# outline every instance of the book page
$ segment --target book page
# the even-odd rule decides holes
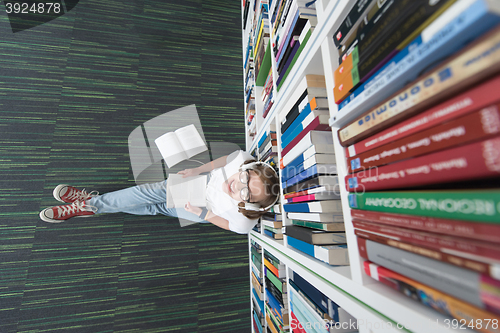
[[[167,182],[167,208],[184,208],[185,203],[190,202],[192,206],[202,207],[206,207],[206,197],[207,175],[201,175],[192,177],[182,178],[182,175],[178,174],[169,174]]]
[[[178,163],[183,160],[188,158],[181,143],[179,141],[176,134],[173,132],[169,132],[157,138],[155,142],[160,152],[168,167],[170,168]]]
[[[174,132],[176,133],[180,143],[184,149],[188,158],[196,155],[208,149],[199,133],[193,123],[189,125],[178,129]]]

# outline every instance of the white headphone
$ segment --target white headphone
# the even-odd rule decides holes
[[[244,208],[245,210],[258,211],[265,211],[274,206],[279,199],[280,195],[277,195],[275,200],[272,204],[267,207],[262,207],[257,203],[249,203],[245,202],[245,206]],[[258,161],[259,162],[254,162],[242,165],[240,168],[240,171],[253,170],[256,166],[261,165],[265,166],[269,168],[273,171],[277,178],[278,180],[279,178],[278,174],[275,169],[266,163]]]

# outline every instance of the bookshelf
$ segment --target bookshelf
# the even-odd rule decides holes
[[[291,271],[298,273],[325,295],[358,320],[358,332],[368,333],[383,332],[475,332],[467,328],[455,329],[449,325],[449,318],[405,296],[367,276],[363,271],[363,261],[358,252],[357,240],[352,223],[347,192],[344,182],[347,171],[345,148],[341,146],[336,132],[348,122],[360,114],[357,110],[348,114],[338,111],[338,107],[334,102],[333,90],[334,86],[333,74],[338,65],[338,52],[331,38],[345,16],[356,1],[352,0],[316,0],[317,24],[308,41],[278,92],[275,79],[273,89],[274,104],[264,119],[262,112],[263,105],[259,97],[263,88],[255,86],[255,96],[256,120],[249,125],[245,115],[246,131],[246,147],[249,152],[256,150],[260,138],[266,135],[271,127],[276,127],[278,147],[281,146],[279,119],[279,112],[297,92],[296,89],[302,78],[309,74],[324,75],[330,113],[330,123],[337,168],[350,265],[346,266],[331,266],[302,253],[288,245],[286,233],[281,241],[266,236],[262,226],[260,232],[252,231],[249,235],[249,247],[256,243],[277,258],[287,267],[287,282]],[[243,55],[246,60],[248,42],[251,38],[251,23],[256,15],[254,6],[258,11],[262,3],[260,0],[252,0],[245,3],[250,7],[248,11],[248,21],[243,32]],[[273,77],[277,78],[277,64],[273,58],[271,65]],[[283,226],[291,224],[286,215],[282,214]],[[280,2],[275,0],[271,2],[270,11]],[[251,128],[256,133],[252,136],[248,135]],[[278,160],[282,157],[278,148]],[[266,321],[262,331],[266,333]],[[256,297],[250,292],[251,298]],[[245,79],[245,86],[249,84]],[[252,309],[255,304],[252,300]]]

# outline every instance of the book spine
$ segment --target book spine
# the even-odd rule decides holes
[[[353,172],[387,164],[412,157],[418,156],[459,145],[490,137],[500,132],[500,103],[477,111],[471,114],[415,134],[394,142],[347,159],[348,172]]]
[[[485,305],[480,297],[480,290],[479,281],[480,275],[476,272],[440,262],[436,260],[428,258],[358,237],[358,247],[360,256],[375,263],[436,289],[442,292],[472,304],[484,310]],[[424,267],[426,269],[418,269]]]
[[[344,40],[351,30],[355,30],[361,23],[364,17],[369,10],[373,7],[378,4],[378,1],[372,0],[374,1],[357,0],[353,7],[334,34],[333,39],[336,46],[338,48],[342,45]]]
[[[447,249],[449,253],[453,253],[458,256],[464,257],[468,257],[487,262],[494,260],[500,261],[500,247],[491,243],[473,241],[465,238],[449,237],[426,232],[400,228],[390,226],[380,225],[373,223],[353,220],[353,224],[356,228],[367,232],[378,233],[386,237],[391,237],[400,241],[422,246],[438,250],[443,249]]]
[[[326,128],[327,125],[323,124],[320,123],[320,119],[321,118],[317,117],[310,123],[299,133],[283,148],[281,154],[283,157],[287,155],[298,143],[303,138],[310,132],[313,131],[327,131],[332,130],[330,128]]]
[[[500,136],[495,138],[422,156],[373,169],[346,176],[346,187],[349,192],[361,189],[368,191],[418,186],[458,181],[478,179],[493,176],[498,176],[500,172]]]
[[[304,326],[302,324],[298,319],[294,312],[291,312],[292,321],[291,326],[293,333],[308,333],[304,330]]]
[[[433,288],[371,262],[365,261],[363,265],[364,270],[367,275],[419,302],[426,306],[459,320],[459,322],[480,322],[485,323],[498,322],[500,318],[499,316],[480,309],[465,302],[449,296]],[[487,325],[476,325],[475,329],[481,332],[490,333],[500,333],[498,326]],[[425,294],[425,298],[417,296]]]
[[[415,7],[418,2],[418,8],[404,8],[408,15],[401,15],[398,26],[389,27],[380,33],[383,35],[391,34],[389,38],[384,37],[373,43],[365,43],[368,39],[361,40],[357,47],[359,48],[359,62],[356,66],[359,73],[360,82],[364,82],[377,69],[387,62],[399,49],[405,48],[400,45],[406,38],[412,34],[418,35],[425,27],[429,25],[429,18],[435,18],[434,14],[440,14],[455,1],[441,0],[439,2],[417,1],[412,0],[411,5]]]
[[[433,104],[485,78],[494,74],[500,69],[500,49],[497,45],[500,41],[500,35],[495,28],[494,31],[465,49],[432,72],[402,91],[339,130],[339,138],[342,145],[346,146],[363,139],[375,131],[380,130]],[[462,42],[468,38],[488,30],[496,25],[500,19],[497,15],[490,13],[484,0],[478,0],[454,20],[427,42],[422,44],[404,58],[394,69],[390,70],[375,81],[371,82],[369,88],[357,97],[357,103],[349,102],[350,108],[366,105],[375,105],[396,90],[397,83],[404,78],[405,82],[414,76],[426,66],[429,58],[438,54],[442,56],[452,54]],[[368,103],[367,99],[389,85],[395,87],[387,90],[387,95],[379,94]],[[359,89],[365,89],[362,85]]]
[[[314,257],[314,245],[312,245],[289,236],[287,236],[287,241],[290,246],[300,251],[313,257]]]
[[[269,260],[265,258],[264,261],[265,266],[276,276],[279,276],[279,274],[278,270]]]
[[[309,131],[300,139],[295,140],[290,144],[294,146],[288,151],[285,156],[282,151],[282,157],[280,163],[282,169],[292,161],[307,150],[310,146],[316,146],[317,152],[332,153],[334,152],[333,147],[333,138],[330,132],[316,131]]]
[[[320,167],[316,164],[302,171],[298,174],[292,177],[285,182],[282,183],[283,187],[285,188],[293,185],[297,183],[313,177],[321,175],[328,174],[325,169]]]
[[[302,226],[319,230],[330,231],[345,231],[344,223],[343,222],[333,223],[326,223],[309,221],[297,220],[292,220],[292,224],[295,225]]]
[[[280,307],[283,309],[286,307],[284,305],[286,301],[286,294],[282,294],[269,280],[266,276],[266,290],[271,293],[278,302]]]
[[[486,263],[448,254],[435,249],[432,249],[399,241],[382,235],[378,235],[364,230],[355,229],[355,234],[359,237],[366,239],[389,246],[413,253],[437,260],[460,267],[488,275],[496,279],[500,277],[497,273],[499,267],[494,267]]]
[[[278,75],[277,86],[281,86],[282,81],[286,78],[287,74],[292,67],[292,63],[294,63],[298,54],[300,54],[299,50],[302,50],[300,41],[296,41],[293,45],[293,47],[290,54],[282,68],[282,69]]]
[[[279,91],[287,76],[293,66],[300,55],[303,49],[307,43],[312,33],[312,29],[309,29],[305,35],[305,37],[301,43],[299,39],[299,44],[300,44],[299,48],[295,54],[290,64],[286,70],[284,74],[280,75],[277,84],[277,91]],[[292,57],[289,57],[289,59],[292,58]]]
[[[426,231],[434,233],[443,234],[454,236],[474,239],[483,241],[496,242],[500,242],[500,225],[472,222],[434,218],[428,217],[378,212],[357,210],[351,210],[351,215],[353,219],[369,222],[374,222],[392,226]]]
[[[283,288],[285,283],[275,276],[270,270],[266,269],[266,275],[269,279],[278,289],[282,294],[283,292]]]
[[[334,212],[338,213],[342,212],[341,200],[329,200],[327,201],[318,201],[298,203],[291,204],[287,204],[283,205],[285,212],[304,212],[302,213],[316,212],[321,213]]]
[[[399,123],[391,127],[348,147],[346,155],[352,157],[363,153],[394,141],[430,128],[446,121],[466,115],[471,112],[497,103],[500,99],[497,93],[500,89],[500,75],[468,90],[465,92],[407,120]]]
[[[448,219],[452,219],[500,224],[500,190],[483,190],[473,191],[462,190],[460,191],[414,191],[380,192],[350,193],[348,197],[350,208],[357,209],[402,214],[416,215]]]
[[[308,95],[308,91],[306,88],[305,91],[303,95],[302,96],[287,113],[285,117],[284,116],[281,122],[281,131],[282,135],[286,132],[288,131],[289,127],[293,126],[294,123],[297,118],[303,112],[307,105]]]
[[[323,312],[328,313],[328,297],[326,296],[297,273],[293,271],[292,281],[298,289],[307,295]]]

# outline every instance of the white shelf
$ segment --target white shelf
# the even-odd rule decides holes
[[[266,118],[262,118],[262,102],[257,103],[260,93],[256,90],[256,109],[260,119],[257,123],[257,134],[253,142],[247,141],[247,150],[252,151],[257,145],[258,141],[268,129],[271,123],[276,121],[279,112],[289,100],[298,97],[295,89],[306,74],[325,75],[326,84],[331,117],[339,117],[332,128],[332,133],[336,158],[350,262],[350,266],[330,266],[296,250],[287,246],[286,238],[279,242],[261,233],[251,232],[249,238],[255,241],[285,264],[289,268],[295,271],[306,279],[324,294],[359,320],[359,332],[365,333],[406,331],[423,333],[454,332],[474,332],[470,330],[460,329],[454,330],[448,327],[445,320],[449,318],[368,277],[363,270],[363,259],[359,256],[356,238],[352,224],[344,180],[347,173],[345,150],[340,144],[337,134],[337,129],[354,116],[340,114],[333,98],[333,72],[338,66],[338,53],[332,37],[341,22],[337,18],[345,16],[356,0],[318,0],[316,6],[318,11],[318,23],[308,42],[278,93],[274,89],[274,104]],[[278,146],[281,147],[280,130],[277,125]],[[283,225],[291,224],[283,214]],[[272,59],[273,74],[276,74],[276,65]],[[397,329],[398,323],[407,329]],[[282,157],[280,152],[278,158]]]

